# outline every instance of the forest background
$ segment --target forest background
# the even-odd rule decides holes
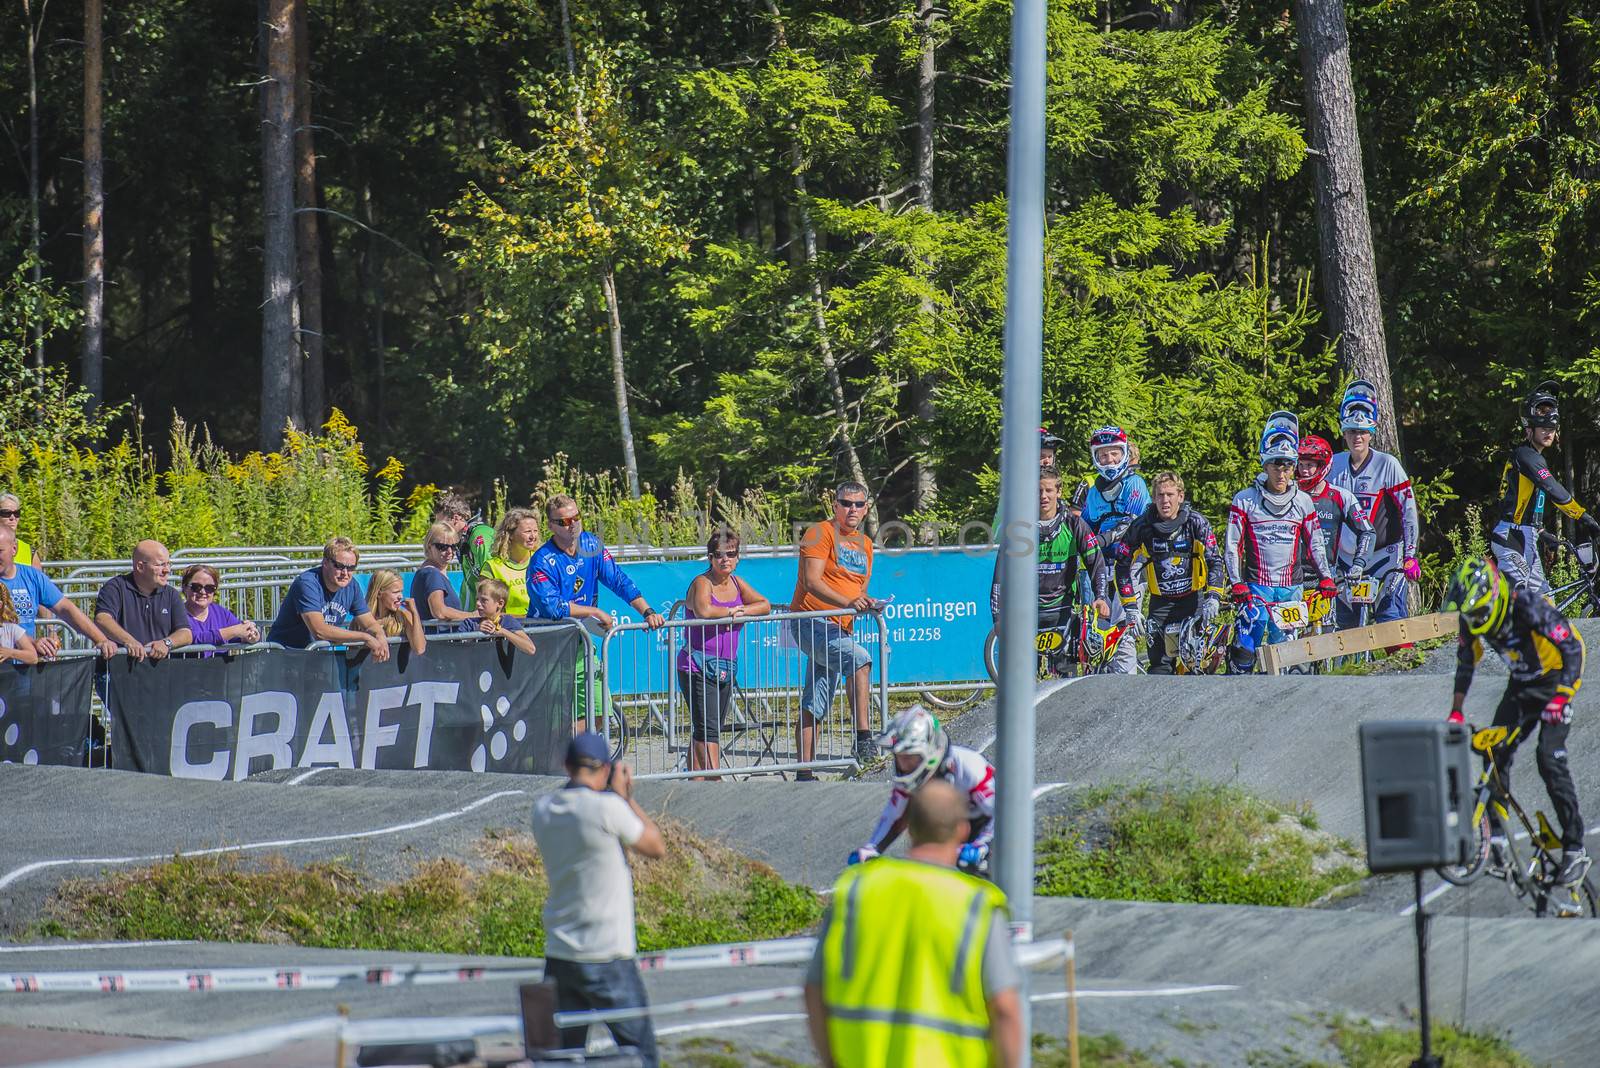
[[[513,504],[561,485],[681,537],[690,511],[808,520],[833,482],[855,474],[874,490],[878,519],[951,525],[993,513],[999,436],[1010,4],[999,0],[651,0],[110,0],[12,0],[0,23],[0,123],[10,158],[0,165],[0,482],[25,497],[25,528],[55,556],[119,554],[152,531],[177,545],[317,541],[335,529],[375,540],[417,534],[415,515],[440,485]],[[1044,405],[1069,467],[1087,469],[1086,433],[1105,422],[1127,426],[1149,470],[1176,467],[1212,519],[1251,475],[1261,420],[1282,406],[1334,439],[1333,407],[1345,377],[1322,303],[1318,232],[1294,10],[1287,0],[1055,1],[1050,12]],[[1600,488],[1600,197],[1600,24],[1577,3],[1351,0],[1345,6],[1378,284],[1403,458],[1422,490],[1431,546],[1494,497],[1519,398],[1542,377],[1563,382],[1563,471],[1585,502]]]

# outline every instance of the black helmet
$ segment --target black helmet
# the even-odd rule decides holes
[[[1045,427],[1039,427],[1040,444],[1041,450],[1046,449],[1054,451],[1058,451],[1063,439],[1054,435]]]
[[[1528,396],[1523,403],[1521,421],[1525,428],[1557,429],[1559,425],[1559,407],[1555,391],[1557,384],[1553,381],[1546,381],[1539,384]]]

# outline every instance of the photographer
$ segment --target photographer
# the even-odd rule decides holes
[[[549,893],[543,912],[546,935],[546,979],[556,984],[558,1012],[646,1006],[646,995],[637,969],[633,885],[625,848],[655,860],[665,856],[666,848],[660,830],[633,799],[632,769],[625,763],[613,766],[605,740],[596,733],[575,735],[568,748],[565,764],[570,780],[563,788],[538,799],[533,806],[532,829],[548,875]],[[636,1046],[646,1066],[658,1065],[653,1025],[648,1017],[609,1024],[618,1046]],[[562,1039],[565,1047],[583,1047],[587,1027],[564,1029]]]

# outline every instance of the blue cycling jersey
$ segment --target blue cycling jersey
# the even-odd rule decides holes
[[[576,555],[569,555],[556,546],[554,539],[549,540],[535,552],[527,572],[530,618],[559,620],[569,618],[574,605],[597,606],[599,587],[604,586],[627,603],[643,596],[638,587],[624,572],[593,532],[580,532]]]
[[[1097,536],[1103,550],[1109,552],[1135,518],[1143,514],[1151,500],[1146,481],[1137,473],[1128,473],[1113,486],[1102,490],[1102,480],[1096,479],[1086,496],[1082,512],[1083,520]],[[1106,492],[1111,492],[1111,497],[1107,499]]]

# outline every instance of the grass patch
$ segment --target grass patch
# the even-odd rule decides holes
[[[797,1061],[777,1054],[759,1050],[753,1051],[743,1049],[728,1040],[702,1036],[685,1040],[673,1049],[663,1051],[663,1063],[670,1068],[746,1068],[751,1064],[773,1068],[803,1068],[808,1062]]]
[[[1045,895],[1145,901],[1303,906],[1362,876],[1349,845],[1314,829],[1314,820],[1302,809],[1289,811],[1256,799],[1231,786],[1191,784],[1174,787],[1141,786],[1100,789],[1083,798],[1080,817],[1039,843],[1038,892]]]
[[[377,884],[345,862],[328,862],[298,868],[279,856],[249,866],[236,856],[179,857],[148,867],[62,884],[50,903],[37,933],[49,937],[104,940],[189,939],[229,942],[269,942],[333,948],[525,956],[538,956],[545,949],[541,910],[549,889],[535,843],[528,835],[490,832],[476,843],[472,860],[427,860],[402,882]],[[790,935],[815,924],[822,906],[813,891],[784,882],[771,868],[694,834],[678,823],[660,823],[670,851],[660,862],[633,858],[638,938],[641,950]]]
[[[1378,1027],[1368,1022],[1340,1019],[1333,1024],[1332,1037],[1348,1068],[1409,1068],[1420,1052],[1420,1036],[1417,1030]],[[1436,1023],[1432,1027],[1433,1051],[1452,1068],[1534,1068],[1534,1062],[1515,1051],[1502,1037],[1461,1031]]]
[[[1174,1059],[1157,1059],[1148,1053],[1130,1048],[1118,1035],[1081,1035],[1079,1040],[1080,1068],[1178,1068],[1185,1062]],[[1039,1068],[1068,1068],[1070,1061],[1067,1047],[1064,1039],[1036,1033],[1033,1037],[1033,1063]]]

